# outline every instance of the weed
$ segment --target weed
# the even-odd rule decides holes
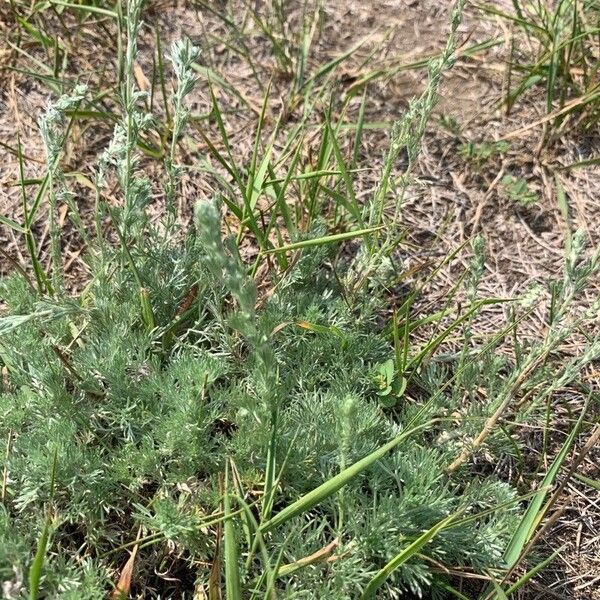
[[[509,144],[504,141],[499,141],[495,142],[484,142],[480,144],[476,144],[471,142],[463,143],[459,148],[459,152],[461,156],[476,163],[482,163],[487,161],[494,156],[503,154],[507,152],[509,148]]]
[[[511,175],[505,175],[501,181],[502,186],[510,199],[525,207],[529,206],[536,203],[538,199],[537,194],[529,189],[526,179],[521,178],[517,178]]]

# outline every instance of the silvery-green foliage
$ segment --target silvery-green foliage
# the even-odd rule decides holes
[[[392,174],[398,159],[403,151],[407,151],[408,165],[401,183],[401,190],[396,196],[394,206],[394,222],[398,219],[404,191],[409,183],[408,175],[418,154],[423,136],[432,111],[437,102],[439,86],[442,73],[453,66],[457,32],[466,0],[459,0],[452,11],[451,30],[446,45],[440,57],[431,61],[428,66],[428,82],[425,91],[417,98],[410,101],[408,109],[393,125],[390,135],[390,144],[384,159],[384,165],[377,189],[371,202],[365,205],[365,220],[373,226],[381,224],[383,219],[386,206],[387,195],[390,190],[394,191],[395,187],[392,180]]]
[[[185,97],[192,91],[197,81],[192,65],[197,59],[199,55],[199,48],[195,46],[187,39],[176,41],[172,44],[170,58],[177,81],[177,85],[175,89],[173,102],[174,104],[174,119],[173,136],[176,140],[179,136],[186,119],[188,112],[184,104]]]
[[[55,102],[49,104],[46,109],[45,113],[39,118],[38,123],[42,136],[46,152],[46,162],[48,170],[53,170],[55,167],[65,142],[67,131],[67,121],[66,112],[77,107],[85,96],[87,91],[87,86],[83,84],[77,84],[70,94],[66,94],[62,96]]]
[[[53,451],[58,452],[54,507],[60,519],[54,531],[45,590],[53,594],[63,582],[69,589],[108,588],[106,574],[116,559],[109,551],[131,541],[140,524],[153,540],[138,567],[137,582],[147,581],[169,547],[188,565],[209,564],[214,550],[214,532],[202,526],[203,517],[219,509],[218,481],[226,460],[232,458],[246,487],[252,490],[263,477],[272,429],[268,416],[275,403],[278,413],[276,456],[287,457],[276,492],[277,507],[286,505],[377,448],[399,432],[416,412],[409,404],[384,413],[367,374],[391,353],[389,345],[374,327],[369,304],[348,306],[327,269],[311,269],[271,296],[261,309],[256,309],[256,290],[234,248],[222,242],[218,207],[207,203],[196,208],[196,239],[182,246],[155,245],[150,237],[142,238],[136,249],[138,268],[152,297],[158,326],[172,321],[180,300],[194,283],[198,285],[198,312],[177,331],[176,342],[162,347],[140,321],[137,284],[129,268],[108,252],[110,278],[96,276],[88,290],[85,311],[68,311],[51,319],[34,319],[5,334],[1,356],[11,366],[9,387],[0,397],[0,437],[13,435],[9,463],[8,502],[18,513],[0,533],[16,555],[15,564],[25,564],[31,536],[28,524],[44,511],[49,492],[48,468]],[[299,560],[331,542],[333,531],[340,535],[340,561],[301,570],[277,584],[294,598],[325,592],[329,597],[354,598],[371,575],[416,534],[457,508],[477,512],[511,496],[507,485],[468,486],[468,481],[450,482],[444,470],[452,448],[420,435],[351,482],[340,496],[332,497],[311,512],[270,533],[267,541],[270,552],[282,552],[285,563]],[[429,557],[465,568],[498,566],[498,549],[509,536],[514,515],[504,512],[450,531],[425,550]],[[391,597],[413,590],[423,594],[445,576],[432,572],[429,561],[417,558],[390,577],[386,589]],[[27,287],[4,282],[2,292],[14,308],[34,310]],[[94,544],[100,558],[91,575],[82,569],[82,555],[73,532]],[[318,333],[288,325],[271,337],[274,327],[286,322],[306,321],[338,328]],[[251,570],[244,579],[251,585],[256,572]]]
[[[586,243],[586,233],[581,230],[577,230],[573,235],[570,251],[566,258],[562,294],[570,298],[582,292],[585,288],[590,277],[596,274],[600,269],[600,247],[595,248],[589,256],[585,257]]]
[[[170,154],[167,160],[167,170],[169,176],[166,187],[168,206],[172,218],[174,209],[173,202],[177,183],[182,172],[176,161],[176,146],[185,126],[188,115],[188,110],[185,105],[185,98],[193,89],[197,80],[193,70],[193,63],[198,59],[199,49],[191,43],[189,39],[174,41],[171,47],[170,58],[177,81],[173,97],[173,123],[171,135],[171,143]]]
[[[88,241],[86,233],[77,208],[74,204],[73,195],[68,189],[65,183],[64,174],[60,166],[60,155],[65,143],[68,131],[67,122],[67,112],[77,107],[85,96],[87,89],[86,85],[80,84],[75,86],[71,94],[65,94],[56,101],[48,105],[44,114],[39,118],[38,123],[46,153],[46,163],[49,193],[48,192],[49,208],[49,225],[51,240],[52,264],[53,262],[52,278],[55,288],[59,291],[62,286],[62,275],[59,233],[56,221],[56,210],[59,203],[64,202],[68,204],[71,209],[71,217],[76,225],[84,241]]]
[[[480,355],[464,351],[465,376],[453,394],[445,387],[457,357],[424,364],[411,382],[411,394],[392,409],[383,409],[369,374],[395,354],[389,339],[379,326],[380,290],[394,268],[391,262],[364,251],[348,269],[330,263],[336,247],[307,248],[293,268],[275,284],[269,297],[261,298],[233,239],[223,239],[219,204],[203,202],[196,207],[194,229],[182,243],[160,238],[147,225],[144,208],[150,199],[149,183],[137,175],[139,136],[152,120],[139,108],[144,95],[135,88],[133,72],[143,2],[134,0],[128,3],[123,116],[97,170],[97,187],[102,188],[113,168],[124,193],[123,211],[109,210],[114,225],[125,239],[125,247],[105,243],[99,226],[97,245],[103,244],[101,258],[90,262],[90,283],[76,301],[39,301],[22,280],[12,277],[0,280],[0,294],[10,311],[0,322],[0,356],[6,369],[0,400],[0,440],[8,439],[6,497],[0,508],[0,574],[15,589],[23,578],[52,494],[53,532],[42,583],[47,597],[105,598],[139,527],[145,539],[134,579],[142,594],[160,584],[162,597],[192,596],[214,562],[218,526],[206,522],[222,511],[222,475],[227,464],[236,466],[240,489],[259,515],[269,466],[277,465],[272,489],[275,512],[281,510],[413,425],[430,425],[357,476],[335,495],[263,537],[267,556],[281,556],[282,565],[303,559],[337,539],[339,545],[332,561],[300,569],[276,582],[279,597],[355,599],[378,570],[423,532],[450,514],[486,515],[445,531],[388,578],[381,597],[440,596],[448,575],[431,565],[436,562],[484,574],[502,566],[503,550],[514,531],[518,509],[513,488],[490,477],[480,481],[467,472],[448,475],[446,467],[490,410],[472,391],[485,385],[490,399],[502,398],[514,377],[493,351]],[[411,106],[410,119],[398,122],[373,211],[385,211],[394,163],[405,148],[412,162],[434,101],[441,70],[453,62],[451,42],[441,62],[430,65],[431,84],[422,98]],[[172,149],[186,121],[184,99],[193,86],[192,64],[198,53],[187,41],[173,45],[171,56],[178,83]],[[563,304],[597,266],[581,260],[580,242],[575,240],[568,281],[558,303],[558,339],[569,327]],[[260,586],[262,554],[241,568],[245,592]],[[598,356],[597,342],[566,366],[556,385],[569,381],[576,369]],[[469,292],[474,299],[484,263],[480,241],[475,242]],[[148,328],[140,312],[140,284],[152,306],[154,327]],[[358,276],[364,278],[369,292],[349,299],[345,285]],[[452,420],[459,399],[472,394],[467,417]],[[185,577],[156,579],[168,561]],[[60,132],[60,119],[51,114],[45,132]],[[54,453],[58,459],[53,489],[48,475]],[[507,453],[509,444],[499,435],[494,450]],[[171,151],[172,182],[178,176]],[[241,521],[232,521],[243,539]],[[240,553],[250,549],[240,541]],[[59,156],[54,145],[48,155]]]
[[[195,213],[197,231],[203,254],[203,262],[215,282],[223,282],[225,289],[231,294],[237,305],[235,314],[230,318],[230,322],[244,337],[253,351],[254,385],[258,403],[264,412],[262,417],[257,413],[257,418],[262,419],[274,410],[277,395],[278,363],[269,338],[269,331],[264,322],[257,318],[255,307],[256,301],[256,288],[254,282],[247,275],[236,246],[231,237],[223,243],[221,236],[221,225],[219,205],[215,203],[198,203]]]
[[[102,159],[97,176],[99,183],[103,182],[107,165],[112,163],[116,168],[117,176],[124,195],[122,211],[120,217],[120,222],[115,225],[121,228],[123,233],[139,235],[146,222],[144,209],[150,198],[150,184],[147,178],[135,174],[139,158],[136,150],[140,134],[152,125],[153,117],[140,108],[141,102],[146,99],[147,93],[138,89],[135,84],[134,67],[137,56],[137,40],[142,26],[141,11],[146,0],[128,0],[127,5],[127,45],[125,55],[125,79],[122,84],[121,99],[123,113],[121,122],[115,126],[113,141]]]
[[[376,190],[363,209],[363,221],[371,226],[385,225],[385,235],[378,233],[366,237],[364,242],[368,256],[366,266],[361,270],[364,274],[359,281],[360,285],[370,279],[370,274],[381,262],[383,258],[390,255],[399,240],[399,230],[397,225],[400,221],[400,213],[406,192],[412,180],[411,173],[420,150],[423,137],[432,112],[438,102],[438,92],[443,72],[453,66],[459,25],[466,0],[457,0],[452,12],[451,27],[447,42],[439,58],[430,61],[428,65],[428,80],[426,88],[420,96],[411,100],[407,110],[394,122],[390,134],[390,142],[384,157],[383,165]],[[398,161],[405,151],[408,163],[399,176],[394,176]]]
[[[126,75],[127,79],[126,88],[124,92],[124,99],[132,101],[131,92],[133,85],[129,78],[133,76],[132,67],[137,57],[137,42],[139,33],[143,25],[141,18],[141,13],[142,9],[145,4],[145,0],[126,0],[126,19],[125,19],[127,30],[126,65]],[[130,112],[131,107],[126,106],[126,112]]]
[[[123,161],[125,157],[127,138],[123,124],[118,124],[114,127],[112,137],[108,145],[100,155],[98,162],[98,166],[96,174],[96,185],[100,190],[105,183],[107,175],[110,168],[115,168]]]
[[[221,222],[219,206],[216,202],[208,203],[198,203],[195,210],[196,226],[201,246],[204,252],[203,263],[216,281],[222,281],[228,291],[232,294],[238,305],[238,313],[235,318],[241,330],[247,337],[253,337],[258,334],[255,329],[255,313],[256,291],[253,283],[244,272],[244,267],[237,253],[237,248],[229,246],[229,253],[221,237]]]

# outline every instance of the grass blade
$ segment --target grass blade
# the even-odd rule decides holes
[[[20,233],[26,233],[27,230],[14,221],[7,217],[3,215],[0,215],[0,223]]]
[[[84,5],[79,5],[74,3],[66,2],[62,0],[50,0],[50,3],[57,6],[61,6],[75,10],[79,10],[84,11],[87,13],[91,13],[110,17],[116,19],[118,18],[118,14],[114,11],[105,8],[97,7],[87,3]]]
[[[552,553],[551,555],[529,570],[512,585],[506,589],[505,594],[510,597],[513,593],[517,591],[529,581],[548,566],[561,552],[564,548],[563,546]]]
[[[404,431],[383,446],[339,473],[330,479],[285,508],[260,526],[260,532],[265,532],[277,527],[299,515],[311,509],[335,493],[349,482],[361,472],[379,460],[387,453],[413,434],[430,426],[431,421],[423,425]]]
[[[50,495],[47,513],[42,531],[38,543],[36,553],[29,572],[29,600],[37,600],[39,596],[39,591],[42,573],[42,569],[49,539],[52,519],[51,508],[54,492],[58,450],[55,449],[52,465],[50,487]]]
[[[226,596],[228,600],[241,600],[241,588],[239,568],[237,541],[236,539],[234,522],[231,516],[231,500],[229,492],[229,466],[227,462],[226,466],[224,488],[223,487],[224,497],[224,514],[225,518],[224,527],[224,548],[225,570],[225,580]]]
[[[540,488],[530,503],[519,525],[508,546],[504,556],[506,562],[511,570],[518,562],[524,549],[527,545],[545,513],[542,506],[549,489],[553,484],[574,442],[579,431],[580,426],[585,415],[585,411],[583,411],[556,458],[548,470],[545,476],[540,484]]]
[[[315,246],[319,246],[324,244],[333,243],[367,235],[376,231],[380,230],[385,226],[377,226],[343,233],[300,241],[266,251],[265,253],[268,254],[284,252]]]
[[[366,600],[373,597],[375,593],[385,582],[390,575],[394,571],[401,565],[415,555],[430,541],[440,532],[451,524],[456,517],[454,514],[447,517],[429,529],[387,563],[370,581],[362,595],[360,600]]]

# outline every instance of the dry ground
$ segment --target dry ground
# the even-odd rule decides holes
[[[543,114],[542,91],[535,89],[507,115],[499,103],[506,85],[507,25],[487,19],[470,7],[460,28],[463,50],[478,41],[498,38],[498,43],[486,51],[460,57],[453,70],[445,75],[436,117],[429,128],[401,218],[408,237],[399,257],[407,270],[444,258],[474,235],[484,236],[487,259],[481,294],[490,297],[512,297],[531,285],[560,275],[564,261],[565,234],[569,227],[583,229],[591,248],[600,243],[600,203],[597,198],[600,175],[596,167],[563,171],[560,167],[589,157],[598,143],[597,133],[574,133],[568,120],[558,138],[543,146],[543,125],[534,125]],[[368,167],[358,175],[357,194],[365,199],[374,191],[391,124],[405,110],[409,98],[424,88],[425,69],[397,69],[437,53],[444,45],[448,29],[447,3],[430,0],[374,0],[370,2],[326,2],[322,13],[322,28],[316,28],[307,71],[311,72],[367,37],[366,41],[350,58],[339,65],[327,85],[338,98],[343,98],[363,76],[382,71],[368,86],[365,120],[368,124],[360,151],[360,164]],[[152,1],[144,16],[146,24],[140,44],[138,85],[150,88],[158,29],[164,49],[173,40],[186,35],[202,48],[201,63],[225,80],[215,88],[237,158],[243,162],[250,155],[255,127],[268,80],[272,80],[268,119],[272,125],[284,106],[291,127],[301,114],[302,104],[289,104],[290,80],[277,63],[270,41],[249,18],[243,2]],[[49,99],[57,97],[47,82],[23,71],[42,73],[48,58],[34,39],[15,36],[13,15],[7,2],[0,6],[2,76],[0,86],[0,212],[18,221],[21,217],[18,163],[14,154],[18,133],[24,146],[26,177],[35,178],[43,169],[43,151],[36,121]],[[561,515],[539,545],[542,553],[565,546],[551,566],[527,590],[528,598],[600,599],[600,494],[584,484],[572,479],[558,504]],[[48,11],[45,24],[69,49],[64,77],[87,82],[95,93],[107,93],[97,101],[98,110],[115,111],[116,50],[114,29],[109,18],[93,18],[78,27],[72,16],[61,17]],[[218,142],[214,122],[207,118],[212,107],[206,79],[202,77],[189,104],[196,122],[180,145],[182,161],[191,167],[184,177],[180,206],[184,222],[196,201],[212,197],[219,184],[205,173],[208,165],[217,169],[197,128]],[[91,176],[94,159],[110,139],[112,126],[106,119],[90,118],[76,121],[64,158],[65,171]],[[416,308],[430,312],[441,306],[468,258],[461,252],[437,276]],[[65,220],[65,258],[74,288],[85,280],[81,242]],[[510,141],[508,152],[478,163],[465,159],[459,151],[462,144],[502,140]],[[506,173],[525,178],[539,200],[526,208],[509,198],[500,181]],[[9,228],[0,228],[0,243],[5,254],[0,262],[2,273],[14,269],[14,263],[27,264],[22,245]],[[561,443],[561,419],[582,407],[581,392],[566,389],[556,401],[556,436]],[[496,331],[504,318],[503,308],[491,308],[478,319],[476,333],[482,336]],[[544,329],[547,306],[542,301],[520,334],[534,340]],[[82,178],[73,181],[83,214],[93,210],[93,195]],[[567,192],[571,212],[566,223],[556,201],[555,174]],[[313,135],[306,135],[303,159],[309,162],[318,150],[318,117],[314,117]],[[589,453],[579,470],[598,481],[600,450]],[[293,43],[294,29],[300,21],[300,3],[290,3],[285,33]],[[146,156],[142,167],[157,180],[155,206],[161,207],[157,162]],[[244,37],[209,10],[208,6],[231,14]],[[524,434],[537,460],[539,432],[529,430]],[[46,261],[48,232],[42,224],[36,232]],[[347,117],[349,123],[355,118],[361,97],[358,93]],[[600,293],[600,281],[586,292],[588,300]],[[598,373],[581,374],[597,389]],[[160,93],[156,92],[153,108],[161,114]],[[259,1],[258,7],[265,15],[269,8]],[[453,123],[452,132],[437,122]],[[250,256],[254,250],[249,239],[246,250]],[[343,142],[349,148],[352,131]],[[574,348],[563,348],[566,357]]]

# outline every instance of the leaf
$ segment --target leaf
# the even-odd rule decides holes
[[[329,119],[327,119],[326,124],[334,155],[343,179],[346,192],[349,198],[344,204],[347,209],[360,227],[364,227],[364,223],[353,185],[352,179],[347,168]]]
[[[56,43],[54,39],[41,30],[36,27],[21,17],[17,14],[14,15],[18,23],[35,39],[45,47],[43,48],[54,47]]]
[[[348,50],[319,68],[305,83],[302,87],[306,88],[312,84],[321,77],[327,74],[353,54],[362,46],[373,37],[375,32],[371,32]]]
[[[379,368],[380,372],[384,377],[387,384],[391,384],[394,378],[394,359],[389,359],[383,363]]]
[[[376,393],[380,396],[384,397],[388,396],[391,392],[392,391],[392,387],[389,385],[388,385],[382,389],[378,392]],[[394,403],[395,405],[395,401],[394,399]]]
[[[571,227],[572,220],[570,214],[569,206],[565,191],[559,176],[555,172],[555,185],[557,201],[561,214],[565,223],[565,252],[568,257],[570,255],[572,246],[572,236],[573,238]]]
[[[289,505],[260,526],[260,531],[264,533],[287,522],[297,516],[309,510],[337,492],[361,472],[373,464],[411,435],[430,426],[431,422],[424,424],[402,432],[386,444],[352,465]]]
[[[224,527],[224,548],[225,570],[225,582],[226,596],[227,600],[241,600],[241,588],[238,557],[238,549],[233,518],[231,518],[231,501],[228,487],[229,479],[229,466],[227,462],[225,471],[224,496],[223,500],[225,520]]]
[[[397,397],[401,397],[404,393],[406,390],[408,384],[408,380],[405,377],[401,376],[403,377],[399,377],[395,385],[394,392],[394,393]]]
[[[394,395],[388,392],[387,394],[380,394],[379,403],[385,408],[393,408],[397,403],[398,398]],[[391,388],[390,389],[391,392]]]
[[[300,328],[308,330],[324,335],[328,335],[332,334],[339,338],[341,342],[342,348],[346,347],[348,343],[348,339],[346,335],[337,327],[333,325],[327,326],[317,324],[305,321],[297,321],[296,324]]]
[[[542,505],[549,489],[553,484],[577,436],[586,411],[583,411],[548,471],[540,484],[540,488],[530,503],[509,543],[504,555],[509,570],[513,569],[520,559],[523,551],[531,539],[545,512]]]
[[[140,297],[141,313],[143,321],[148,331],[152,331],[155,327],[155,322],[154,315],[152,307],[148,290],[144,287],[140,287]]]
[[[440,532],[451,524],[455,519],[457,515],[453,514],[439,522],[420,536],[391,560],[373,577],[365,589],[360,600],[366,600],[373,597],[375,593],[385,582],[390,575],[400,566],[416,554],[430,541]]]
[[[563,550],[565,546],[561,546],[548,557],[521,576],[516,583],[507,588],[505,592],[506,596],[510,596],[549,565]]]
[[[11,315],[0,318],[0,336],[5,335],[11,332],[24,324],[37,318],[52,318],[61,314],[60,311],[56,312],[51,309],[41,309],[37,311],[26,315]]]
[[[17,223],[6,216],[0,215],[0,223],[1,223],[20,233],[26,233],[27,230]]]
[[[380,230],[383,229],[383,226],[378,226],[376,227],[366,228],[323,237],[300,241],[276,248],[265,251],[265,254],[269,254],[289,251],[309,247],[322,245],[346,240],[358,237],[362,237]]]
[[[593,479],[577,473],[576,474],[575,472],[574,477],[575,478],[596,490],[600,491],[600,481]]]
[[[508,596],[506,594],[496,581],[495,579],[492,579],[492,584],[494,588],[495,596],[495,600],[508,600]]]
[[[139,543],[136,544],[131,552],[129,557],[122,570],[116,587],[111,596],[112,600],[124,600],[129,597],[133,572],[136,558],[139,546]],[[138,534],[138,540],[139,538],[139,532]]]
[[[51,506],[54,494],[54,489],[58,454],[58,450],[55,448],[50,480],[50,498],[46,516],[42,531],[38,543],[36,553],[29,572],[29,596],[30,600],[36,600],[38,599],[43,565],[50,535],[50,531],[52,519]]]
[[[50,534],[51,517],[49,512],[45,520],[41,535],[38,541],[38,544],[35,556],[29,572],[30,600],[37,600],[38,596],[41,579],[41,573]]]
[[[76,10],[81,10],[89,13],[93,13],[117,19],[118,17],[117,13],[108,9],[98,7],[91,5],[88,2],[84,5],[80,5],[73,3],[66,2],[61,0],[50,0],[51,4],[58,6],[62,6],[68,8]]]

